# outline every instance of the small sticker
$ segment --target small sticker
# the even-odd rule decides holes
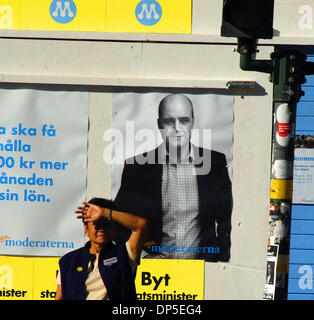
[[[81,267],[77,267],[77,271],[79,272],[83,271],[83,268]]]
[[[288,137],[291,132],[291,125],[288,123],[278,123],[277,126],[277,132],[280,137]]]

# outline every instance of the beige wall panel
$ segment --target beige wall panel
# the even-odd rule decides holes
[[[205,264],[205,273],[206,283],[204,300],[260,300],[263,295],[263,289],[265,281],[265,273],[261,270],[231,265],[226,265],[218,263],[219,264]],[[216,274],[220,274],[221,276],[217,278]],[[223,283],[220,279],[223,278]]]
[[[312,0],[275,0],[274,21],[274,29],[280,33],[276,36],[285,37],[313,37],[314,33],[313,22],[314,4]]]
[[[256,268],[264,268],[267,250],[267,227],[269,202],[270,178],[270,167],[271,155],[269,147],[271,144],[271,97],[244,97],[244,99],[236,98],[235,109],[233,160],[233,184],[234,206],[232,225],[233,227],[232,231],[231,262],[232,264]]]
[[[89,117],[88,151],[88,159],[87,166],[88,170],[87,177],[87,192],[86,196],[88,200],[93,197],[103,197],[110,198],[111,190],[111,167],[105,164],[103,158],[103,154],[104,148],[110,143],[104,141],[103,137],[105,130],[111,128],[111,118],[112,94],[110,93],[94,91],[90,92]]]
[[[111,77],[123,78],[134,77],[144,79],[150,78],[196,80],[202,79],[247,80],[252,80],[252,73],[239,70],[239,55],[233,51],[234,45],[175,44],[157,43],[108,42],[70,41],[56,40],[0,39],[0,46],[5,49],[0,51],[0,74],[46,76],[96,77]]]
[[[220,35],[220,30],[222,19],[222,15],[223,1],[219,0],[213,0],[209,1],[205,0],[193,0],[192,31],[193,34],[205,34]]]

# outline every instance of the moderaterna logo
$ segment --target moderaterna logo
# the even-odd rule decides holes
[[[50,8],[50,14],[54,21],[58,23],[65,24],[70,22],[75,18],[77,11],[76,5],[75,4],[73,0],[55,0],[51,3]]]
[[[162,8],[160,4],[157,1],[153,0],[144,0],[140,2],[139,2],[136,8],[135,13],[137,20],[142,24],[146,26],[151,26],[156,24],[160,21],[162,14]]]

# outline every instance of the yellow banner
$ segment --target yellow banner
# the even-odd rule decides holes
[[[58,268],[58,264],[59,258],[24,257],[20,257],[0,256],[0,300],[52,300],[55,298],[56,286],[56,275]]]
[[[164,260],[144,259],[138,268],[135,282],[138,300],[203,300],[204,294],[204,261],[200,260]],[[26,257],[0,256],[0,300],[54,300],[56,292],[56,280],[59,258]]]
[[[191,0],[158,0],[158,2],[154,0],[145,0],[141,1],[137,0],[131,0],[123,1],[123,5],[121,5],[121,0],[107,0],[107,32],[123,32],[146,33],[191,33],[191,25],[192,7]]]
[[[143,259],[137,271],[136,281],[135,281],[138,300],[203,300],[204,294],[204,261],[200,260],[187,260]]]
[[[186,0],[88,0],[0,0],[0,29],[56,31],[79,31],[102,32],[167,33],[191,33],[192,1]]]

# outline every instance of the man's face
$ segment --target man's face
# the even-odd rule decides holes
[[[178,152],[181,155],[189,152],[189,145],[191,137],[191,134],[194,123],[192,107],[189,101],[182,96],[171,96],[165,103],[158,120],[158,125],[163,139],[166,144],[167,149],[171,156],[174,151],[178,156]]]
[[[87,225],[84,224],[85,231],[91,242],[99,245],[103,245],[109,243],[113,240],[114,236],[114,229],[113,225],[109,225],[108,223],[104,223],[100,221],[94,222],[88,222]]]

